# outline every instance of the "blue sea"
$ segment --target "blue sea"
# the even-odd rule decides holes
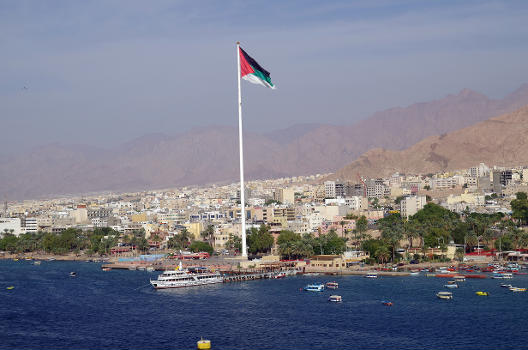
[[[435,293],[443,290],[447,279],[418,276],[369,279],[356,276],[305,276],[274,280],[265,280],[158,291],[148,286],[149,278],[155,278],[157,273],[122,270],[102,272],[99,264],[84,262],[44,262],[38,266],[29,261],[0,261],[0,349],[194,349],[200,337],[211,340],[213,349],[495,349],[518,349],[528,347],[528,293],[513,293],[500,286],[501,280],[468,280],[459,284],[460,288],[451,290],[455,298],[449,301],[437,299]],[[309,282],[339,281],[339,290],[319,293],[300,291]],[[519,287],[528,287],[528,276],[519,276],[507,282]],[[340,294],[343,298],[343,303],[328,303],[329,294]],[[490,292],[488,297],[476,296],[475,291]],[[381,300],[391,300],[393,307],[382,306]],[[69,271],[77,271],[78,277],[69,276]]]

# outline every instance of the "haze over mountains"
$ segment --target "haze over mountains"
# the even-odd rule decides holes
[[[438,136],[429,137],[407,149],[400,151],[377,149],[370,150],[355,161],[336,172],[329,178],[350,179],[355,179],[357,173],[367,177],[386,177],[396,172],[425,174],[467,168],[478,165],[480,161],[490,165],[508,166],[528,163],[528,105],[514,112],[480,122],[472,126]]]
[[[238,180],[238,132],[236,128],[219,126],[195,129],[183,134],[172,136],[161,134],[146,135],[110,150],[87,146],[53,144],[41,147],[28,153],[0,157],[0,196],[12,200],[64,194],[83,193],[109,190],[116,191],[130,191]],[[404,108],[399,107],[376,113],[369,118],[350,125],[340,126],[320,124],[303,124],[270,133],[260,134],[244,131],[246,178],[258,179],[329,172],[334,171],[353,161],[363,153],[373,148],[402,150],[429,136],[439,135],[463,128],[501,114],[510,112],[528,104],[528,85],[526,84],[502,99],[495,100],[468,89],[435,101],[415,104]],[[476,154],[474,162],[485,161]]]

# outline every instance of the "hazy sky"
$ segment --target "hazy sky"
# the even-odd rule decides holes
[[[208,125],[237,125],[235,41],[240,40],[245,50],[270,72],[277,91],[243,82],[245,130],[265,131],[308,122],[351,123],[381,109],[439,98],[467,87],[494,97],[501,97],[528,81],[528,1],[317,1],[251,0],[183,1],[87,1],[46,1],[0,0],[0,153],[8,154],[24,148],[55,142],[112,146],[147,133],[158,132],[173,134]]]

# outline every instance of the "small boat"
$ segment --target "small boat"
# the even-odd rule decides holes
[[[338,295],[331,295],[328,300],[330,302],[342,302],[342,297]]]
[[[481,296],[489,296],[489,293],[484,291],[478,291],[474,294]]]
[[[325,285],[321,283],[317,283],[313,284],[310,284],[304,287],[304,291],[320,292],[324,291]]]
[[[453,297],[452,293],[450,292],[439,292],[435,295],[439,298],[442,299],[452,299]]]
[[[327,282],[326,284],[326,288],[331,289],[338,289],[339,285],[338,283],[334,281],[335,282]]]
[[[501,284],[500,286],[504,288],[510,288],[513,286],[510,284]]]
[[[287,277],[285,276],[287,275],[283,272],[280,272],[276,274],[272,277],[275,279],[279,279]]]
[[[72,277],[76,277],[77,275],[77,273],[75,272],[70,272],[69,276]]]
[[[513,274],[511,273],[503,273],[502,276],[503,279],[513,279]]]
[[[110,271],[113,270],[109,267],[103,267],[102,270],[105,271]]]
[[[413,271],[415,272],[410,272],[410,276],[419,276],[420,274],[420,272],[418,271]]]
[[[382,305],[387,306],[393,306],[393,303],[390,301],[382,301]]]
[[[211,349],[211,341],[206,339],[201,338],[198,342],[197,340],[197,349],[202,350],[207,350]]]
[[[513,286],[509,288],[510,291],[515,292],[524,292],[528,289],[526,288],[524,288],[514,287]]]
[[[447,284],[443,286],[446,288],[458,288],[458,285],[456,284]]]
[[[150,266],[149,265],[146,269],[147,272],[151,272],[155,271],[154,267]]]
[[[368,278],[377,278],[378,276],[378,275],[374,273],[369,273],[371,274],[367,274],[363,277]]]
[[[10,290],[11,290],[15,288],[14,286],[9,286],[5,289]]]
[[[128,269],[129,270],[135,271],[137,268],[136,266],[129,266]]]
[[[455,276],[453,277],[456,282],[462,282],[466,281],[466,280],[465,276],[461,275],[457,275],[459,276]]]
[[[34,263],[32,264],[37,265],[41,265],[41,261],[34,261]]]
[[[13,261],[15,261],[15,262],[20,260],[18,258],[14,258]]]

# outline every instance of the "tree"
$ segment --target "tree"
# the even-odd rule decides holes
[[[378,261],[379,262],[383,264],[383,263],[387,262],[390,255],[389,249],[385,246],[382,246],[376,250],[375,255]]]
[[[229,240],[225,243],[225,247],[228,249],[233,250],[240,252],[242,249],[242,244],[241,237],[230,234]]]
[[[200,241],[195,241],[191,243],[190,247],[189,247],[192,252],[208,252],[209,254],[213,254],[213,248],[209,243]]]
[[[205,230],[200,233],[201,237],[211,245],[214,237],[215,230],[214,225],[211,225],[211,224],[207,226]]]
[[[515,200],[511,201],[512,214],[512,218],[516,219],[520,225],[528,224],[528,203],[527,194],[523,192],[517,192]]]
[[[247,238],[248,244],[248,248],[249,252],[254,254],[261,253],[266,253],[270,251],[274,243],[273,236],[269,232],[269,227],[265,225],[261,225],[259,229],[251,228],[248,232]]]
[[[183,228],[179,233],[171,237],[168,242],[168,247],[172,249],[176,249],[183,250],[188,248],[191,243],[191,235],[189,231],[185,228]]]
[[[403,238],[403,221],[400,214],[392,214],[385,218],[379,220],[378,223],[381,231],[381,235],[384,240],[392,247],[392,260],[395,261],[395,252],[399,245],[399,243]]]

